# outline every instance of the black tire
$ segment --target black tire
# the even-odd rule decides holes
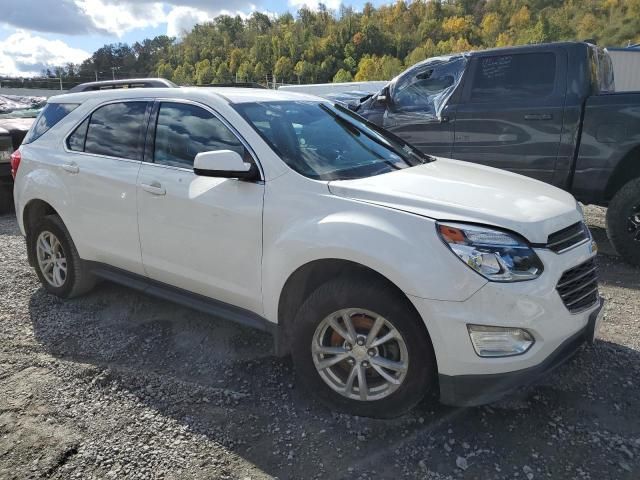
[[[44,288],[49,292],[61,298],[71,298],[79,296],[87,292],[93,288],[96,282],[95,277],[91,274],[83,261],[79,256],[76,248],[67,229],[58,215],[50,215],[42,218],[29,233],[28,246],[31,250],[31,254],[35,261],[35,270]],[[38,261],[37,250],[37,240],[42,232],[50,232],[58,239],[62,247],[62,250],[67,261],[67,271],[66,276],[62,285],[58,287],[54,286],[46,279]]]
[[[640,178],[637,178],[627,183],[618,191],[609,204],[606,215],[607,233],[609,239],[616,252],[620,255],[628,262],[636,266],[640,266],[640,217]]]
[[[0,185],[0,214],[7,214],[13,211],[13,191],[10,185]]]
[[[382,418],[393,418],[401,415],[419,403],[435,384],[437,368],[433,347],[422,320],[406,297],[384,281],[373,281],[369,278],[352,276],[329,281],[322,285],[309,296],[300,309],[295,319],[291,350],[297,377],[306,387],[331,409],[359,416]],[[321,378],[315,365],[312,353],[312,343],[316,330],[322,321],[331,314],[345,308],[358,308],[365,309],[385,317],[402,336],[407,349],[409,362],[405,378],[397,389],[383,398],[367,401],[349,398],[335,391]]]

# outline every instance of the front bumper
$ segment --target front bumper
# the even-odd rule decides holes
[[[585,328],[566,340],[550,355],[540,364],[521,370],[497,374],[462,375],[452,376],[439,374],[440,398],[442,403],[455,406],[477,406],[493,402],[518,389],[533,384],[570,359],[584,342],[592,342],[598,316],[605,303],[601,299],[598,307],[590,314],[589,322]]]
[[[563,273],[592,259],[595,255],[590,242],[560,254],[544,249],[535,249],[544,265],[544,272],[538,279],[526,282],[506,283],[489,282],[465,301],[455,302],[409,297],[421,316],[430,335],[436,358],[441,385],[443,402],[459,405],[475,405],[488,402],[511,390],[516,386],[528,383],[568,357],[567,352],[574,351],[583,342],[591,318],[596,318],[603,302],[599,301],[583,310],[572,314],[565,305],[556,288]],[[526,329],[536,341],[527,352],[517,356],[488,358],[478,356],[473,348],[467,328],[467,324],[521,328]]]

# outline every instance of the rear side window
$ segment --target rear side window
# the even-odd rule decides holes
[[[120,102],[102,106],[92,113],[86,131],[86,137],[84,141],[84,152],[133,160],[141,160],[144,146],[144,136],[146,129],[145,116],[148,102]],[[81,144],[83,132],[81,124],[69,139],[69,148],[76,151]]]
[[[86,135],[90,118],[87,118],[80,124],[68,138],[67,143],[69,149],[75,151],[84,151]]]
[[[244,147],[238,139],[219,119],[209,112],[199,107],[190,104],[170,103],[161,103],[157,120],[154,147],[154,162],[158,164],[188,168],[192,168],[195,156],[200,152],[222,150],[232,150],[244,157]]]
[[[529,100],[533,97],[546,97],[553,93],[556,71],[556,58],[554,53],[536,53],[482,57],[478,58],[471,90],[471,100],[478,102],[492,102],[498,99],[502,101],[506,99],[519,100]]]
[[[25,137],[23,143],[27,144],[34,141],[45,133],[76,108],[77,108],[79,104],[64,103],[47,103],[42,111]]]

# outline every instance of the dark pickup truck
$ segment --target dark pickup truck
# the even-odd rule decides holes
[[[581,42],[563,42],[487,50],[428,59],[410,68],[395,78],[380,92],[351,107],[361,115],[415,145],[426,153],[484,164],[529,176],[569,191],[583,203],[607,206],[607,233],[615,249],[629,262],[640,265],[640,93],[616,93],[610,57],[606,51],[592,44]]]

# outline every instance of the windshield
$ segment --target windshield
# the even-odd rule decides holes
[[[344,107],[310,101],[279,101],[236,104],[234,108],[248,121],[273,149],[292,169],[307,177],[320,180],[331,180],[361,178],[403,169],[427,162],[430,158],[396,137],[373,126]]]

